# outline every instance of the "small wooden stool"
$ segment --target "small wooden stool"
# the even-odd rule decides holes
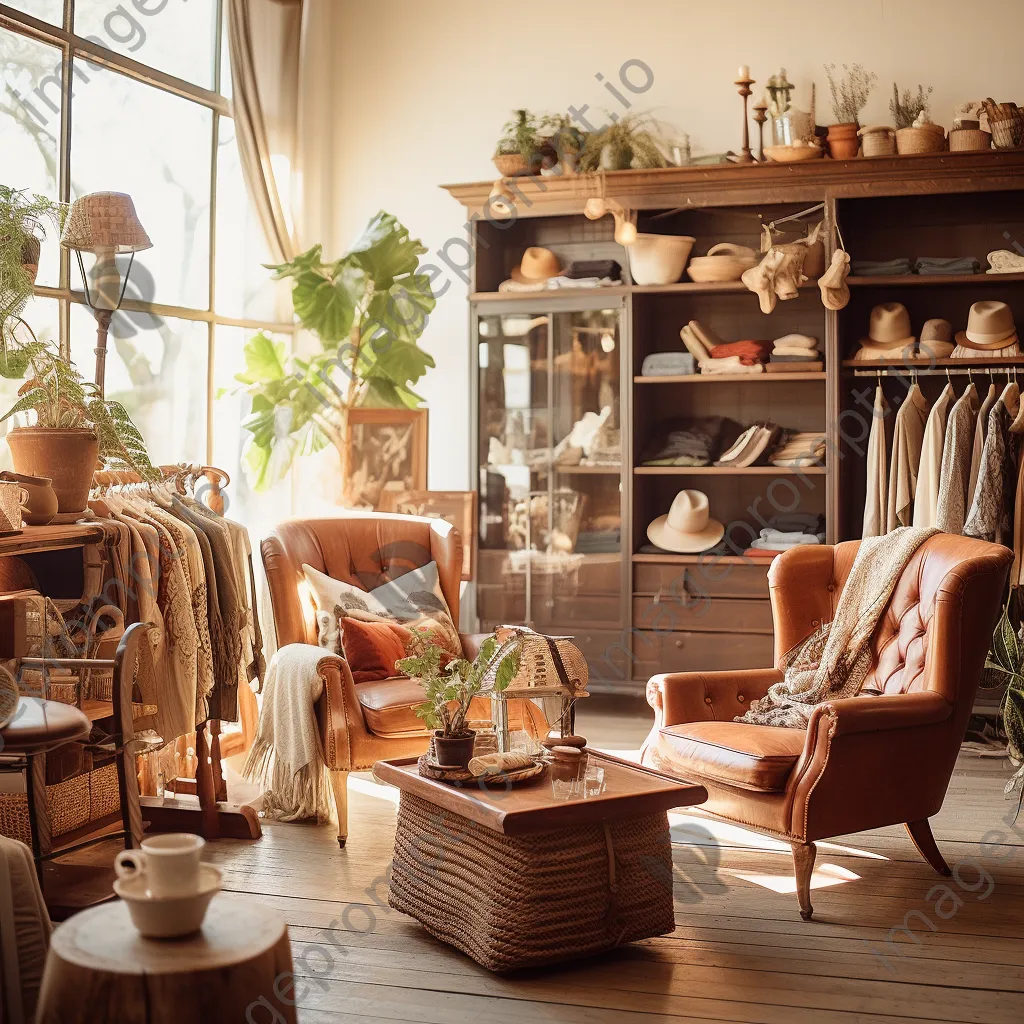
[[[201,932],[180,940],[154,940],[141,937],[131,922],[127,906],[122,901],[96,906],[79,914],[58,927],[52,937],[38,1007],[38,1024],[93,1024],[97,1020],[115,1024],[189,1024],[210,1021],[282,1021],[295,1024],[294,982],[288,932],[282,918],[274,911],[243,899],[219,894],[211,902]]]

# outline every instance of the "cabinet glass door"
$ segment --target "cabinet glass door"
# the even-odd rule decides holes
[[[596,654],[609,638],[597,634],[621,628],[623,579],[620,401],[620,308],[478,316],[477,329],[479,347],[480,569],[478,580],[478,612],[484,631],[504,622],[524,622],[545,633],[576,635],[581,647],[593,646]]]

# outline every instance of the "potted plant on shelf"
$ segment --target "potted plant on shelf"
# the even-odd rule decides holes
[[[850,159],[857,156],[859,148],[859,117],[866,104],[877,77],[874,73],[868,73],[861,64],[843,65],[841,75],[834,64],[824,65],[830,88],[833,110],[836,122],[828,127],[828,142],[830,153],[834,159]]]
[[[439,766],[465,768],[473,755],[475,733],[468,728],[467,721],[473,699],[505,690],[519,672],[520,651],[518,646],[500,645],[495,635],[485,639],[473,661],[463,658],[450,659],[448,652],[434,643],[431,631],[413,634],[407,648],[408,656],[396,662],[396,670],[419,680],[427,699],[415,709],[415,714],[433,731],[434,756]]]
[[[540,121],[539,134],[555,152],[563,172],[571,174],[576,172],[579,154],[584,145],[586,134],[574,125],[571,118],[565,114],[558,115],[545,115]]]
[[[15,354],[18,347],[16,332],[20,326],[30,334],[31,330],[20,316],[32,296],[39,265],[42,241],[45,237],[45,222],[49,221],[60,230],[67,212],[66,205],[41,196],[0,185],[0,373],[13,379],[21,378],[27,368],[27,357]]]
[[[505,123],[493,157],[496,168],[503,177],[510,177],[526,173],[532,170],[539,148],[539,126],[536,116],[528,110],[521,108],[514,111],[514,117]]]
[[[902,155],[941,152],[946,146],[944,129],[932,122],[929,113],[929,97],[933,90],[932,85],[926,90],[919,84],[916,94],[907,89],[901,92],[894,82],[890,111],[896,130],[896,140],[897,152]]]
[[[85,511],[97,459],[106,469],[137,472],[142,479],[158,480],[161,474],[153,467],[142,436],[120,403],[102,398],[95,385],[84,380],[72,364],[46,344],[34,340],[11,350],[11,359],[30,374],[15,403],[0,419],[4,421],[20,414],[35,413],[34,425],[14,427],[6,434],[16,473],[50,479],[57,499],[57,514],[70,517]]]
[[[348,458],[349,412],[357,406],[418,409],[423,400],[411,387],[436,363],[417,343],[435,303],[428,274],[419,271],[419,257],[427,251],[393,215],[380,211],[345,256],[325,263],[320,245],[273,269],[277,279],[291,278],[293,303],[300,326],[316,335],[320,350],[309,356],[287,358],[284,346],[260,331],[244,346],[245,371],[235,376],[252,399],[251,413],[242,425],[250,434],[243,457],[256,490],[265,490],[285,476],[295,456],[335,446],[341,461],[341,481],[347,493],[350,484]]]
[[[625,115],[598,131],[588,134],[578,161],[579,170],[585,172],[668,167],[668,161],[661,147],[659,123],[649,114],[635,113]]]

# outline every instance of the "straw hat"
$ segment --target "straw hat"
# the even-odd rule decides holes
[[[694,490],[684,490],[679,492],[673,501],[668,514],[658,517],[647,527],[647,536],[652,543],[666,550],[682,553],[694,553],[704,551],[716,545],[724,534],[724,524],[709,518],[709,500],[705,493]]]
[[[511,279],[519,283],[531,283],[545,281],[562,273],[562,268],[557,256],[551,251],[545,248],[537,247],[530,247],[525,250],[519,267],[513,269],[511,273]]]
[[[978,350],[997,350],[1007,348],[1016,343],[1018,339],[1012,311],[1006,303],[995,300],[986,300],[974,303],[971,307],[966,331],[959,332],[956,336],[957,345]]]

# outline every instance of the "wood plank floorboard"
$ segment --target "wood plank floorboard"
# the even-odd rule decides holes
[[[944,806],[932,823],[938,845],[960,878],[942,879],[919,857],[903,827],[895,826],[820,844],[812,895],[816,919],[805,923],[798,917],[792,859],[785,845],[690,811],[672,815],[676,932],[627,946],[599,957],[530,972],[496,975],[427,934],[418,923],[387,907],[387,876],[394,836],[397,794],[366,775],[355,777],[350,788],[350,837],[346,850],[338,850],[332,826],[268,824],[259,842],[223,841],[207,846],[206,857],[224,870],[226,890],[281,910],[289,925],[298,980],[300,1020],[306,1024],[479,1024],[590,1024],[741,1022],[745,1024],[896,1024],[925,1021],[1018,1024],[1024,1016],[1024,820],[1011,830],[1009,804],[1002,795],[1009,762],[963,754],[958,762]],[[650,725],[649,710],[639,702],[593,702],[579,720],[593,745],[628,753],[638,748]],[[991,891],[979,884],[978,864],[992,877]],[[899,933],[909,914],[912,933]]]

